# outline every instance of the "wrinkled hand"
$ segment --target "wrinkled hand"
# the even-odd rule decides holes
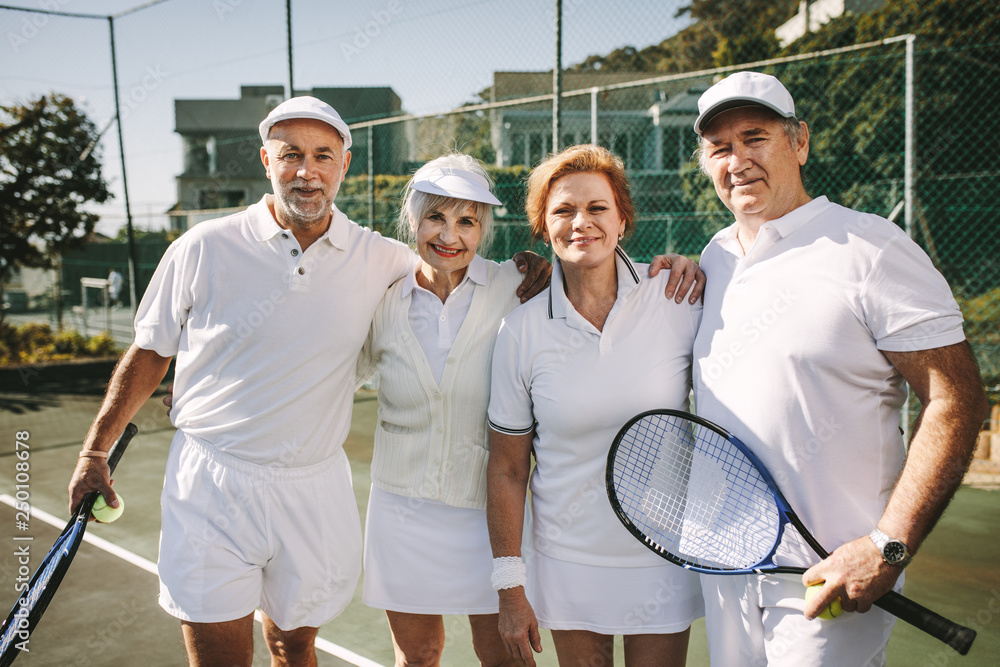
[[[524,587],[518,587],[499,591],[499,614],[498,629],[505,647],[512,657],[521,661],[528,667],[537,667],[532,652],[542,653],[542,647],[538,625],[534,612],[524,593]]]
[[[902,572],[901,568],[885,563],[870,537],[864,536],[847,543],[837,549],[826,559],[808,569],[802,576],[804,586],[825,582],[820,592],[805,607],[804,614],[809,619],[813,619],[835,599],[840,596],[843,611],[864,613],[870,610],[874,602],[891,589]]]
[[[86,493],[97,492],[102,494],[110,507],[118,507],[119,502],[115,493],[112,489],[112,482],[110,476],[110,469],[106,460],[92,457],[80,458],[74,471],[68,488],[70,513],[74,512]],[[92,516],[88,519],[94,521]]]
[[[546,288],[549,284],[552,270],[551,263],[542,257],[530,251],[522,251],[515,254],[512,258],[520,272],[526,275],[516,292],[523,304]]]
[[[706,276],[696,262],[682,255],[671,253],[673,254],[655,256],[649,266],[649,276],[654,277],[663,269],[670,269],[670,274],[666,287],[665,294],[668,299],[673,299],[678,303],[682,302],[685,294],[688,294],[689,303],[696,303],[703,294],[706,282]]]

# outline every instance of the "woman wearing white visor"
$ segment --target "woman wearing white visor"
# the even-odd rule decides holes
[[[469,155],[449,154],[428,162],[414,174],[406,189],[400,215],[400,236],[415,245],[421,259],[413,272],[389,288],[376,314],[358,367],[359,384],[379,370],[379,408],[371,473],[373,482],[366,521],[363,601],[370,607],[385,609],[392,632],[397,665],[438,665],[445,644],[444,615],[469,615],[474,649],[482,665],[522,665],[508,654],[497,628],[499,605],[491,580],[493,561],[486,519],[486,469],[489,445],[487,420],[493,348],[502,319],[521,303],[514,292],[523,278],[512,261],[497,264],[476,254],[488,247],[493,233],[493,206],[499,205],[482,165]],[[674,254],[668,261],[675,286],[684,277],[677,299],[694,280],[694,263]]]
[[[385,609],[392,632],[397,665],[437,665],[446,640],[442,614],[469,615],[475,652],[483,665],[517,664],[508,654],[497,631],[498,598],[490,583],[492,557],[485,515],[488,444],[486,412],[488,406],[492,350],[502,318],[520,304],[515,292],[523,277],[511,260],[498,265],[479,256],[477,250],[487,248],[493,231],[493,206],[502,204],[490,191],[490,182],[480,163],[467,155],[453,154],[434,159],[416,172],[407,186],[400,215],[400,237],[415,245],[421,259],[413,272],[389,288],[376,314],[359,366],[359,381],[379,370],[379,410],[371,472],[373,483],[366,521],[363,600],[367,606]]]

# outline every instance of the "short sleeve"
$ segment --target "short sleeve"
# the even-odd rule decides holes
[[[187,321],[192,304],[193,271],[196,264],[189,256],[192,251],[191,245],[180,239],[170,246],[162,258],[138,306],[135,322],[135,344],[142,349],[151,350],[164,357],[172,357],[177,353],[183,328]]]
[[[937,348],[962,342],[965,338],[962,326],[963,320],[961,312],[945,279],[935,268],[924,251],[908,237],[898,236],[891,239],[879,253],[861,292],[861,300],[867,324],[880,350],[898,352],[916,351]]]
[[[492,365],[491,391],[488,413],[490,427],[499,432],[514,435],[522,435],[532,432],[534,424],[528,372],[521,358],[519,345],[513,336],[508,323],[505,319],[500,328],[494,349]]]

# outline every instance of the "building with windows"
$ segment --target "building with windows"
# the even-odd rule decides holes
[[[675,171],[690,158],[694,145],[693,123],[697,116],[697,99],[711,84],[711,80],[671,82],[640,86],[615,88],[614,86],[651,77],[649,72],[611,73],[570,71],[563,74],[563,90],[587,92],[563,98],[561,108],[561,147],[595,141],[618,154],[630,171],[649,172]],[[492,110],[492,145],[495,150],[497,167],[533,166],[552,150],[552,106],[550,101],[541,101]],[[552,72],[496,72],[490,94],[491,101],[511,100],[552,93]]]
[[[199,221],[247,206],[272,190],[260,161],[259,123],[271,110],[286,99],[282,85],[245,85],[238,99],[175,99],[175,131],[181,136],[184,147],[183,172],[177,176],[177,203],[170,212],[172,228],[182,231]],[[401,100],[390,87],[327,87],[296,91],[296,95],[312,95],[334,106],[347,123],[351,123],[402,114]],[[404,133],[399,123],[372,128],[373,147],[372,160],[376,173],[401,173],[406,152]],[[368,173],[368,131],[353,133],[352,160],[348,177]]]

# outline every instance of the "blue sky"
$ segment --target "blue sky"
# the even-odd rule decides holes
[[[457,107],[491,83],[494,70],[549,70],[554,60],[554,2],[546,0],[292,0],[295,88],[319,86],[391,86],[401,98],[405,112],[430,113]],[[285,4],[282,0],[169,0],[115,20],[116,46],[131,207],[136,226],[157,228],[166,224],[162,213],[175,202],[175,177],[182,169],[181,139],[174,133],[173,99],[237,98],[241,84],[287,84]],[[78,99],[99,127],[103,127],[114,115],[108,20],[47,16],[0,9],[0,104],[18,103],[54,90]],[[673,17],[685,0],[620,0],[617,4],[595,0],[563,0],[563,64],[568,65],[628,45],[642,48],[675,34],[688,20]],[[101,144],[106,176],[117,198],[102,208],[99,230],[112,235],[125,223],[116,129],[112,125]],[[0,0],[2,5],[106,16],[145,5],[142,0]]]

